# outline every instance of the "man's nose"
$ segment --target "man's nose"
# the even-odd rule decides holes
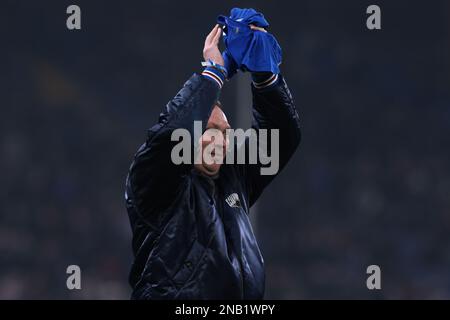
[[[225,142],[225,140],[222,134],[221,136],[217,137],[213,137],[212,141],[216,146],[223,147]]]
[[[216,145],[220,145],[221,147],[224,143],[224,137],[222,136],[207,135],[203,140],[203,142],[207,144],[214,143]]]

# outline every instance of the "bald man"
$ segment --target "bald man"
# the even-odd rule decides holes
[[[216,159],[225,160],[229,143],[226,133],[230,126],[218,98],[227,75],[218,45],[222,30],[217,24],[206,38],[203,53],[205,61],[212,62],[199,74],[194,74],[172,100],[168,103],[157,124],[149,129],[146,141],[137,152],[131,165],[126,182],[126,204],[133,233],[133,250],[135,258],[130,274],[129,280],[133,290],[132,299],[262,299],[264,295],[265,275],[263,260],[249,220],[250,208],[276,175],[261,175],[261,163],[228,164]],[[300,143],[300,131],[299,118],[286,82],[280,74],[254,74],[251,86],[253,97],[253,115],[252,128],[257,129],[279,129],[279,166],[281,171]],[[178,129],[184,129],[194,137],[194,121],[202,121],[204,131],[197,144],[204,149],[211,144],[214,162],[205,160],[206,153],[193,151],[200,160],[192,163],[174,164],[171,154],[177,142],[172,140],[172,133]],[[246,139],[244,147],[249,143]]]

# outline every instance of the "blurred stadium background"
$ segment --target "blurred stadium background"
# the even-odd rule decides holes
[[[450,1],[336,1],[326,0],[290,1],[45,1],[2,0],[0,6],[0,151],[0,299],[127,299],[130,293],[127,278],[131,261],[131,235],[124,203],[124,180],[133,154],[167,102],[193,72],[199,71],[203,41],[218,14],[227,14],[232,7],[253,7],[265,14],[284,51],[283,70],[303,119],[303,141],[300,149],[276,181],[266,190],[258,204],[256,223],[257,234],[267,267],[266,298],[281,299],[344,298],[450,298],[450,49]],[[239,122],[238,94],[243,82],[234,79],[224,87],[221,99],[233,124]],[[366,7],[377,3],[382,9],[382,31],[370,31],[365,27]],[[366,266],[377,263],[382,268],[382,290],[374,292],[366,289]],[[66,30],[66,7],[71,4],[80,5],[82,13],[82,31]],[[66,266],[76,264],[82,268],[82,290],[69,291],[66,287]]]

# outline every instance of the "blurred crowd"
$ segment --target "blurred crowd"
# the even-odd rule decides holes
[[[280,4],[272,2],[242,1],[242,7],[254,7],[264,12],[283,49],[284,57],[282,71],[291,89],[302,119],[303,140],[300,148],[286,168],[261,197],[254,209],[254,224],[267,267],[266,298],[282,299],[335,298],[450,298],[450,120],[449,5],[442,1],[430,6],[409,6],[406,12],[401,2],[391,4],[382,2],[382,31],[365,30],[365,7],[355,1],[339,3],[322,0]],[[6,1],[0,5],[0,30],[10,30],[3,38],[0,59],[1,78],[0,157],[1,179],[0,200],[0,299],[128,299],[130,292],[127,277],[132,260],[131,233],[124,204],[124,180],[133,155],[163,107],[192,73],[200,70],[201,50],[204,38],[217,15],[227,13],[231,7],[200,1],[182,3],[137,1],[132,7],[124,3],[106,8],[100,3],[80,2],[83,18],[81,31],[68,31],[65,27],[65,9],[70,3],[46,1],[33,4],[25,1]],[[374,292],[366,289],[366,267],[373,264],[379,265],[382,272],[382,290]],[[231,81],[224,88],[221,99],[231,118],[236,117],[236,82]],[[79,264],[82,274],[82,290],[69,291],[66,286],[66,267]],[[423,21],[421,25],[410,25],[407,21]]]

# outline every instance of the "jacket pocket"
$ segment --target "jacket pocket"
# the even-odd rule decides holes
[[[172,278],[173,282],[177,289],[183,288],[182,287],[189,279],[196,269],[201,260],[206,248],[195,239],[191,248],[183,263]]]

